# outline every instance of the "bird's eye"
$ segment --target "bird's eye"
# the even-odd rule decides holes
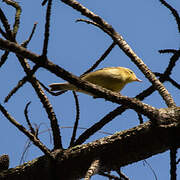
[[[132,74],[134,73],[132,71],[128,71]]]

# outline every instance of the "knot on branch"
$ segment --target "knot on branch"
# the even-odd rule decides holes
[[[157,124],[162,127],[179,127],[180,125],[180,107],[175,107],[171,108],[163,108],[159,109],[159,116],[157,120]]]

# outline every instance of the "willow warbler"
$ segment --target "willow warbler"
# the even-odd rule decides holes
[[[131,70],[127,68],[121,67],[108,67],[106,68],[100,69],[96,71],[88,73],[79,78],[81,78],[81,79],[102,87],[115,92],[119,92],[123,89],[126,84],[135,81],[140,81],[138,82],[142,81],[136,77],[135,73]],[[89,93],[79,89],[75,86],[69,83],[54,83],[49,85],[50,89],[51,87],[51,91],[71,90],[72,90],[85,93],[87,94],[91,94]]]

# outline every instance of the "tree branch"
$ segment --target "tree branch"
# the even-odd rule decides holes
[[[17,122],[7,111],[0,103],[0,110],[7,119],[22,132],[38,147],[39,147],[39,148],[43,153],[49,157],[52,157],[50,153],[50,151],[46,146],[41,143],[39,139],[36,138],[33,134],[26,130],[26,128]]]
[[[104,88],[103,88],[82,80],[78,78],[78,77],[71,74],[67,71],[57,65],[53,64],[52,62],[47,59],[46,61],[41,61],[41,60],[40,56],[33,53],[13,42],[8,41],[0,38],[0,49],[5,49],[13,52],[17,54],[22,57],[30,59],[31,61],[53,73],[57,76],[60,77],[74,85],[78,86],[80,89],[85,90],[99,97],[104,98],[109,101],[119,104],[123,104],[127,106],[128,108],[133,109],[138,112],[143,114],[149,118],[152,119],[157,116],[157,109],[142,102],[136,99],[123,96],[118,93],[113,92]]]
[[[93,159],[100,159],[101,161],[100,167],[99,171],[104,172],[113,170],[117,170],[117,167],[122,167],[127,165],[150,157],[156,154],[161,153],[169,149],[171,146],[172,133],[175,138],[175,142],[177,142],[176,147],[180,147],[180,108],[175,109],[174,114],[172,109],[167,108],[162,110],[162,117],[170,116],[168,122],[166,118],[162,119],[157,119],[159,126],[153,126],[149,121],[133,128],[123,131],[114,134],[114,135],[103,138],[90,143],[73,147],[61,152],[56,151],[56,158],[57,162],[55,167],[57,174],[56,174],[59,179],[64,179],[68,180],[73,179],[83,178],[91,164]],[[33,161],[13,169],[10,169],[3,173],[3,176],[0,172],[0,180],[9,180],[13,176],[26,179],[28,173],[32,173],[32,165],[34,168],[33,175],[33,179],[45,177],[45,180],[51,180],[51,176],[47,177],[50,172],[50,164],[48,159],[44,156],[37,159]],[[172,119],[174,119],[173,114],[176,118],[177,122]],[[168,114],[164,114],[165,111]]]
[[[89,18],[99,25],[98,27],[99,27],[111,37],[123,51],[138,67],[146,77],[154,86],[165,101],[168,107],[172,107],[176,106],[174,101],[171,95],[164,86],[156,77],[147,66],[136,54],[123,38],[120,34],[115,31],[112,26],[107,23],[107,22],[97,15],[92,12],[75,0],[61,0],[61,1],[70,6],[76,10],[80,12],[85,16]]]

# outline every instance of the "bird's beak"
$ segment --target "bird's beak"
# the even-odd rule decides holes
[[[137,78],[136,79],[135,81],[141,82],[143,81]]]

